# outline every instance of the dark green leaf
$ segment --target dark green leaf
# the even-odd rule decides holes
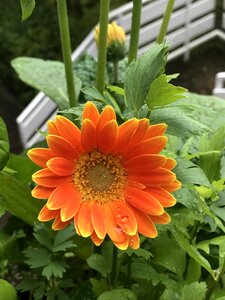
[[[19,57],[12,61],[12,65],[18,74],[21,80],[27,84],[40,91],[42,91],[48,96],[57,104],[60,109],[65,109],[69,107],[69,102],[67,94],[67,86],[65,77],[65,73],[64,64],[58,61],[49,61],[36,58],[23,57]],[[81,88],[81,82],[79,78],[75,75],[75,87],[77,95],[77,99]]]
[[[26,278],[24,279],[15,287],[19,290],[24,291],[22,292],[32,290],[37,288],[43,285],[44,283],[41,282],[36,279],[32,278]]]
[[[125,253],[129,255],[129,256],[133,255],[137,255],[135,256],[143,258],[147,260],[151,257],[152,257],[152,253],[144,249],[140,248],[136,250],[134,250],[130,248],[129,248],[126,250],[122,251],[122,253]]]
[[[29,18],[33,11],[35,7],[35,0],[20,0],[21,7],[22,11],[22,21],[27,20],[25,19]]]
[[[199,280],[201,276],[201,265],[196,262],[193,258],[189,258],[188,263],[188,264],[185,281],[188,283],[191,283]]]
[[[25,256],[29,259],[26,260],[26,262],[30,267],[31,268],[37,268],[45,266],[49,264],[50,263],[50,259],[47,250],[46,250],[42,248],[38,249],[34,248],[29,248],[23,251]]]
[[[183,98],[187,97],[184,93],[188,91],[184,88],[177,86],[175,86],[167,82],[167,76],[164,74],[155,79],[152,83],[148,92],[147,97],[147,103],[149,108],[152,109],[155,107],[160,106],[158,107],[163,106],[171,103]]]
[[[4,168],[9,158],[9,142],[7,130],[6,126],[2,118],[0,118],[0,171]]]
[[[42,275],[46,277],[48,280],[52,277],[57,277],[61,278],[63,277],[63,273],[66,271],[66,267],[68,267],[66,263],[65,262],[61,260],[62,261],[52,261],[45,266],[42,271]]]
[[[137,298],[135,294],[130,290],[126,289],[117,289],[113,290],[105,292],[96,299],[98,300],[137,300]]]
[[[66,228],[65,229],[58,232],[57,233],[54,242],[52,250],[53,252],[64,251],[69,248],[75,247],[76,245],[72,242],[74,241],[68,240],[75,235],[75,232],[74,227],[75,226],[71,225]]]
[[[196,299],[201,300],[205,299],[205,295],[207,290],[207,286],[205,282],[194,282],[188,285],[184,285],[182,292],[182,296],[181,300],[191,300]]]
[[[90,281],[92,285],[93,292],[94,292],[96,296],[98,296],[105,292],[109,290],[109,287],[107,283],[106,279],[102,279],[98,280],[94,278],[90,278]]]
[[[101,255],[96,253],[96,254],[91,255],[87,260],[88,265],[92,268],[100,273],[104,277],[106,277],[108,273],[109,275],[110,270],[108,266],[108,263],[105,258]]]
[[[147,93],[153,81],[157,76],[164,65],[165,61],[165,55],[168,48],[163,44],[157,44],[152,47],[139,58],[135,61],[134,61],[129,65],[125,74],[124,89],[125,89],[126,101],[127,106],[134,111],[138,111],[144,103],[146,99]]]
[[[48,228],[45,224],[36,222],[35,224],[34,231],[35,232],[34,235],[37,241],[45,247],[50,250],[52,249],[52,233],[51,229]]]

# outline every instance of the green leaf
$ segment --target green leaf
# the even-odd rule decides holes
[[[24,278],[23,281],[20,282],[16,287],[17,289],[22,291],[23,292],[35,289],[43,285],[44,283],[41,282],[36,279],[32,278],[28,277],[30,278]]]
[[[9,158],[9,142],[7,130],[6,126],[2,118],[0,116],[0,171],[4,168]]]
[[[37,241],[45,247],[50,250],[52,249],[52,233],[51,229],[48,228],[45,224],[41,223],[35,222],[34,232],[36,232],[32,235],[34,235]]]
[[[152,47],[139,58],[135,61],[133,61],[128,67],[125,76],[124,86],[126,98],[126,103],[129,108],[134,111],[138,111],[144,103],[146,99],[147,93],[153,81],[157,76],[165,63],[165,55],[168,47],[163,44],[157,44]]]
[[[82,92],[90,97],[92,97],[94,99],[99,100],[104,103],[106,102],[104,101],[106,101],[104,97],[97,89],[98,88],[92,87],[86,87],[81,89]]]
[[[91,255],[87,260],[88,265],[93,269],[97,271],[104,277],[106,277],[110,272],[110,270],[108,266],[108,263],[105,258],[101,255],[96,253],[96,254]]]
[[[205,186],[210,187],[210,183],[205,174],[199,167],[190,161],[183,159],[179,159],[176,167],[173,171],[176,173],[178,180],[179,180],[184,184],[196,184]]]
[[[13,234],[9,235],[3,232],[0,232],[0,258],[2,259],[9,256],[11,254],[14,247],[15,243],[17,239],[22,238],[25,236],[22,230],[17,231],[19,232],[14,232]]]
[[[34,248],[29,248],[23,251],[24,255],[28,258],[25,262],[31,267],[29,268],[37,268],[45,266],[49,264],[50,262],[49,254],[48,254],[47,250],[42,248],[38,249]]]
[[[108,84],[110,85],[107,85],[107,89],[108,89],[112,92],[114,92],[120,95],[124,96],[125,94],[125,92],[123,88],[116,86],[112,85]]]
[[[147,103],[149,108],[152,109],[156,106],[163,106],[167,104],[169,104],[183,98],[184,98],[188,97],[183,93],[187,93],[187,89],[177,86],[175,86],[167,82],[167,76],[164,74],[154,80],[151,85],[147,95]]]
[[[205,295],[207,290],[207,286],[205,282],[192,282],[194,283],[184,285],[182,292],[182,296],[181,300],[191,300],[196,299],[201,300],[205,299]]]
[[[96,296],[98,296],[105,292],[109,290],[109,287],[107,283],[106,279],[102,279],[98,280],[94,278],[90,278],[90,281],[92,285],[93,292],[94,292]]]
[[[63,230],[57,232],[54,242],[52,250],[53,252],[64,251],[69,248],[76,247],[76,245],[70,240],[69,242],[68,239],[69,239],[75,235],[74,225],[70,225]]]
[[[64,64],[58,61],[51,61],[35,58],[24,57],[20,57],[15,59],[11,62],[13,67],[16,71],[22,81],[36,89],[43,92],[48,96],[57,104],[60,109],[65,109],[69,108],[69,102],[67,94],[67,86],[65,77],[65,73]],[[81,82],[79,78],[75,75],[75,87],[77,95],[77,99],[81,88]]]
[[[33,11],[35,7],[35,0],[20,0],[20,3],[22,11],[22,21],[24,21],[29,18]]]
[[[43,205],[38,199],[34,199],[31,195],[30,189],[20,181],[12,176],[6,175],[0,173],[0,203],[5,209],[5,210],[18,217],[26,222],[31,225],[36,221],[40,210]]]
[[[48,280],[52,277],[57,277],[61,278],[63,277],[63,273],[66,271],[66,267],[68,267],[68,266],[65,262],[61,260],[62,261],[51,261],[48,265],[44,267],[42,271],[42,275],[46,277]]]
[[[193,258],[189,258],[187,269],[185,281],[188,283],[191,283],[199,280],[201,276],[201,265],[196,262]]]
[[[169,107],[165,107],[158,109],[154,109],[151,113],[150,119],[152,124],[162,123],[166,123],[168,126],[167,132],[172,135],[183,137],[188,137],[194,135],[200,135],[210,130],[210,128],[202,123],[194,119],[194,117],[192,114],[193,109],[186,105],[176,105],[174,104]]]
[[[14,287],[7,281],[3,279],[0,279],[0,299],[15,300],[17,299],[16,291]]]
[[[135,294],[130,290],[126,289],[116,289],[109,291],[105,292],[96,299],[98,300],[137,300],[137,298]]]
[[[147,250],[140,248],[135,250],[130,248],[126,249],[128,250],[121,251],[121,253],[125,253],[129,255],[127,256],[136,255],[138,257],[145,258],[143,259],[148,260],[151,256],[152,258],[152,253]]]

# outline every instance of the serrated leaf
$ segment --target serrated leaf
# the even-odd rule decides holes
[[[33,11],[35,7],[35,0],[20,0],[21,7],[22,11],[22,21],[24,21],[29,18]]]
[[[205,299],[205,295],[207,290],[207,286],[205,282],[193,282],[193,283],[186,285],[188,284],[185,284],[182,290],[182,296],[181,300],[191,300],[196,299],[201,300]]]
[[[63,276],[63,274],[66,270],[67,264],[63,261],[51,261],[49,264],[44,267],[42,271],[42,275],[46,277],[48,280],[52,277],[57,277],[62,278]]]
[[[64,64],[58,61],[53,61],[27,57],[19,57],[11,61],[12,66],[16,71],[22,81],[36,89],[43,92],[48,96],[57,104],[60,109],[65,109],[69,108],[69,102],[67,94],[67,86],[65,77],[65,73]],[[81,88],[81,81],[76,75],[74,80],[77,99]]]
[[[61,289],[57,287],[52,287],[54,288],[50,288],[47,292],[47,300],[71,300],[71,297],[70,297]]]
[[[76,245],[70,240],[69,242],[68,239],[69,239],[75,235],[75,232],[74,227],[75,226],[71,225],[69,226],[63,230],[57,232],[56,236],[54,241],[52,250],[53,252],[64,251],[69,248],[75,247]]]
[[[110,273],[110,269],[109,268],[108,263],[105,258],[101,255],[96,253],[96,254],[91,255],[87,260],[88,265],[93,269],[97,271],[104,277],[105,277]]]
[[[169,83],[168,82],[167,76],[164,74],[154,80],[151,85],[147,95],[147,99],[146,101],[149,108],[152,109],[156,106],[163,106],[187,97],[188,96],[184,94],[187,92],[187,89],[177,86],[175,86]]]
[[[137,255],[135,256],[143,258],[146,260],[148,260],[151,256],[152,258],[152,253],[145,249],[140,248],[135,250],[130,248],[129,248],[126,250],[122,251],[122,253],[125,253],[129,255],[129,256],[133,255]]]
[[[0,116],[0,171],[4,168],[9,158],[9,142],[7,130],[6,126],[2,118]]]
[[[139,58],[131,63],[128,67],[125,74],[124,87],[126,98],[126,103],[129,108],[134,111],[138,111],[144,103],[146,99],[147,93],[153,81],[157,76],[165,63],[165,54],[168,48],[163,44],[157,44],[152,47]]]
[[[49,264],[50,262],[49,254],[48,254],[47,250],[42,248],[38,249],[34,248],[29,248],[23,251],[24,255],[28,258],[26,261],[26,262],[30,267],[31,268],[37,268],[45,266]]]
[[[35,289],[45,284],[41,282],[36,279],[32,278],[24,278],[23,281],[20,282],[16,287],[17,289],[22,291],[23,292]]]
[[[137,298],[135,294],[130,290],[126,289],[116,289],[109,291],[105,292],[96,299],[99,300],[119,300],[117,299],[124,300],[137,300]]]
[[[35,225],[34,230],[35,233],[33,234],[35,237],[37,241],[45,247],[49,249],[50,251],[52,248],[52,231],[48,228],[42,223],[37,223],[36,221]]]

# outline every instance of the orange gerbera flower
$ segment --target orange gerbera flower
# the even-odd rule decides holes
[[[33,189],[32,194],[35,198],[48,199],[37,218],[41,221],[47,221],[54,219],[52,228],[56,230],[63,229],[73,220],[78,235],[85,237],[90,236],[95,245],[100,245],[107,234],[116,246],[121,249],[126,249],[128,246],[135,249],[139,247],[139,233],[151,238],[157,237],[157,231],[154,224],[165,224],[171,221],[169,215],[164,211],[164,207],[174,206],[176,200],[170,193],[180,188],[180,182],[176,180],[176,176],[171,170],[176,164],[175,160],[159,154],[166,144],[167,139],[164,135],[166,124],[149,125],[148,119],[130,119],[118,127],[115,113],[112,107],[107,106],[100,115],[94,104],[88,102],[85,106],[82,118],[82,126],[80,131],[70,120],[62,116],[57,116],[54,121],[48,121],[48,129],[49,133],[47,137],[48,148],[35,148],[27,152],[30,159],[42,168],[33,175],[33,181],[38,185]]]

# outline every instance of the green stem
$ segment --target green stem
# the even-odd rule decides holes
[[[117,255],[118,251],[117,247],[113,246],[113,254],[112,263],[112,267],[111,280],[112,286],[113,288],[115,284],[115,280],[117,276],[116,277],[117,273]]]
[[[133,257],[129,256],[127,258],[127,288],[130,289],[131,289],[131,272],[132,258]]]
[[[171,14],[173,10],[173,7],[175,0],[168,0],[168,1],[165,13],[163,17],[163,20],[161,25],[159,34],[157,38],[157,43],[161,44],[162,43],[164,42],[164,39],[166,35],[168,25],[170,20]]]
[[[105,88],[105,74],[106,62],[107,46],[107,42],[108,22],[108,17],[110,4],[110,0],[101,0],[100,7],[100,29],[99,36],[98,55],[97,76],[96,84],[99,91],[99,92],[103,93],[103,92]]]
[[[133,60],[137,58],[138,45],[139,41],[140,24],[141,18],[142,0],[133,0],[132,20],[131,32],[131,36],[129,50],[128,59],[128,63],[129,65],[132,61]]]
[[[70,104],[71,108],[77,105],[75,88],[74,81],[73,67],[72,63],[71,54],[71,46],[69,28],[66,0],[56,0],[57,2],[59,27],[60,31],[61,45],[64,63],[67,85],[67,91]]]
[[[113,63],[114,77],[114,83],[115,85],[118,84],[118,60],[115,60]]]

